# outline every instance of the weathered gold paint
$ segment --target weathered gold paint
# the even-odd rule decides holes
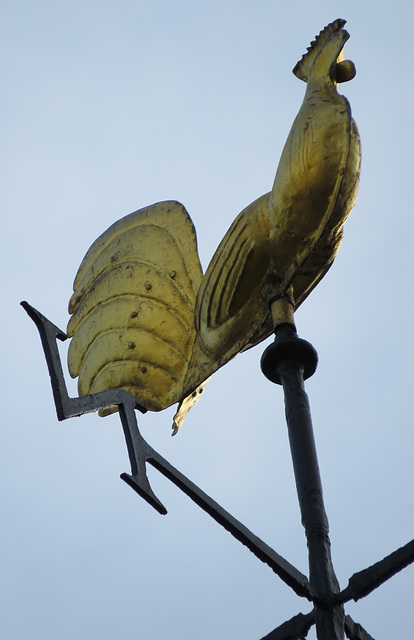
[[[77,274],[69,309],[72,315],[67,332],[73,337],[68,354],[70,373],[79,377],[79,393],[83,394],[119,387],[127,389],[148,409],[159,410],[179,401],[180,407],[175,419],[175,430],[179,427],[186,413],[202,392],[207,379],[234,356],[265,339],[279,322],[293,322],[293,312],[305,299],[331,266],[342,238],[342,228],[355,202],[360,174],[360,141],[348,101],[337,92],[337,84],[352,79],[356,73],[353,62],[343,60],[343,47],[350,35],[343,29],[345,21],[337,20],[322,31],[294,69],[295,75],[307,83],[304,101],[293,124],[282,153],[272,189],[241,212],[223,238],[203,277],[197,251],[195,230],[185,208],[177,202],[159,203],[125,217],[110,227],[90,248]]]

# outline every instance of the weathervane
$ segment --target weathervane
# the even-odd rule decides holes
[[[160,513],[168,512],[150,487],[145,464],[153,465],[248,548],[300,596],[313,603],[313,610],[306,615],[299,614],[264,637],[270,640],[304,639],[314,623],[320,640],[369,639],[370,635],[343,612],[346,601],[360,599],[414,560],[414,541],[369,568],[351,577],[348,586],[341,591],[331,562],[329,534],[308,399],[302,382],[316,370],[317,354],[311,345],[297,336],[293,314],[329,269],[341,243],[343,226],[356,200],[360,171],[360,138],[347,99],[337,92],[337,85],[355,77],[354,63],[343,59],[343,48],[350,35],[344,29],[345,21],[338,19],[323,29],[292,72],[307,83],[305,97],[283,150],[272,189],[239,213],[217,249],[204,275],[201,269],[194,226],[184,206],[174,201],[158,203],[133,213],[116,222],[92,244],[78,271],[69,305],[70,319],[66,334],[26,302],[22,304],[39,329],[50,374],[58,420],[98,410],[102,416],[119,409],[132,471],[120,477]],[[179,402],[173,425],[173,435],[178,431],[188,410],[199,398],[209,377],[230,359],[267,338],[274,331],[276,340],[264,352],[261,364],[264,375],[273,382],[283,385],[290,445],[299,502],[309,550],[309,579],[241,524],[161,456],[142,438],[135,412],[158,411]],[[78,377],[79,398],[69,398],[56,341],[72,337],[68,352],[68,366],[72,377]]]

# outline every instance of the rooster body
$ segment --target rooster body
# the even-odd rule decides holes
[[[337,20],[321,31],[293,72],[307,83],[305,98],[291,129],[281,156],[272,190],[251,204],[239,214],[222,240],[203,277],[198,254],[194,227],[183,206],[175,202],[159,203],[125,217],[113,225],[92,245],[79,269],[69,310],[72,314],[67,333],[73,337],[68,354],[70,374],[79,377],[79,394],[84,394],[121,386],[134,394],[139,403],[149,409],[159,410],[177,402],[181,402],[173,427],[177,430],[190,406],[197,398],[208,378],[235,355],[257,344],[270,335],[274,328],[269,305],[277,299],[287,298],[296,310],[332,265],[342,238],[342,227],[356,200],[360,170],[360,141],[348,101],[337,92],[337,83],[352,79],[355,73],[352,62],[342,60],[342,49],[349,35],[343,28],[345,21]]]

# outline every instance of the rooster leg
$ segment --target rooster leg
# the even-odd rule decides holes
[[[294,309],[293,296],[289,295],[290,291],[289,290],[288,294],[271,302],[270,305],[270,309],[272,316],[273,326],[275,332],[279,325],[287,323],[288,324],[295,326],[294,315]]]
[[[295,326],[294,315],[295,307],[292,284],[288,287],[283,295],[279,293],[275,293],[274,289],[268,281],[263,289],[262,296],[267,303],[272,317],[273,329],[275,333],[277,328],[280,324],[289,324]]]

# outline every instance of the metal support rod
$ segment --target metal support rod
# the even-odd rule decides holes
[[[355,574],[349,579],[349,583],[347,588],[339,594],[338,601],[344,603],[352,599],[356,601],[366,596],[381,585],[391,577],[414,562],[414,539],[405,545],[373,565]]]
[[[303,383],[304,377],[309,377],[316,368],[317,360],[316,352],[310,344],[298,338],[294,325],[286,323],[277,326],[275,342],[266,349],[262,358],[262,369],[265,375],[274,382],[282,384],[284,392],[286,417],[295,479],[302,520],[307,540],[309,556],[310,584],[318,594],[315,603],[315,617],[318,640],[343,640],[345,619],[343,607],[334,601],[339,591],[339,585],[333,569],[330,546],[328,521],[324,505],[321,481],[314,438],[309,402]]]

